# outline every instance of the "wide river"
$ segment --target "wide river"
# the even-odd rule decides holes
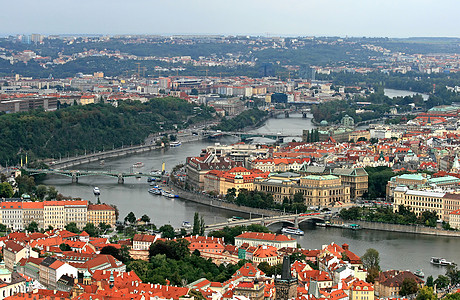
[[[334,242],[340,245],[346,243],[350,245],[350,250],[360,256],[369,248],[376,248],[380,253],[382,270],[394,269],[411,270],[423,269],[426,275],[433,275],[444,274],[446,269],[430,265],[429,261],[432,256],[444,257],[449,260],[460,262],[460,238],[451,238],[367,230],[353,231],[334,228],[316,228],[306,224],[301,224],[301,228],[305,231],[305,236],[297,238],[299,243],[303,248],[312,249],[319,249],[322,245]],[[199,212],[204,218],[207,224],[223,221],[236,214],[228,211],[215,209],[179,199],[170,199],[160,196],[151,195],[147,191],[150,185],[143,179],[126,178],[124,184],[117,184],[116,178],[106,177],[81,177],[78,183],[72,183],[68,177],[50,176],[42,183],[56,186],[60,193],[96,202],[92,190],[94,186],[98,186],[101,191],[100,201],[105,203],[118,205],[121,220],[131,211],[138,217],[147,214],[155,225],[170,224],[178,228],[184,220],[193,221],[194,212]],[[135,162],[142,162],[146,165],[141,170],[146,172],[152,169],[160,169],[164,161],[168,170],[179,164],[184,163],[186,157],[198,155],[203,148],[214,143],[210,141],[199,141],[201,142],[188,143],[176,148],[148,152],[106,161],[102,167],[98,162],[77,167],[82,170],[96,170],[129,171]],[[282,116],[276,119],[269,119],[263,127],[259,128],[257,132],[280,132],[287,134],[300,135],[303,129],[314,129],[310,119],[303,119],[300,115],[294,114],[288,120]],[[219,142],[223,144],[236,142],[235,138],[222,138]],[[275,225],[270,229],[277,230],[281,227]]]

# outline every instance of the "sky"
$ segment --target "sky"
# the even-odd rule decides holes
[[[163,34],[213,34],[236,35],[291,36],[359,36],[374,37],[460,37],[459,0],[291,0],[63,0],[1,0],[0,5],[0,35],[41,33],[46,35],[53,34]]]

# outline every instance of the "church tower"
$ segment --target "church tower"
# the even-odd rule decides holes
[[[296,298],[297,294],[297,289],[298,283],[297,278],[292,278],[290,260],[289,256],[284,256],[283,261],[281,278],[275,278],[275,284],[276,296],[275,300],[286,300]]]

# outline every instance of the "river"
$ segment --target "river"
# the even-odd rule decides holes
[[[449,260],[460,262],[460,238],[454,238],[365,230],[356,231],[344,230],[336,228],[317,228],[305,223],[300,226],[305,232],[305,236],[297,237],[299,243],[303,248],[312,249],[319,249],[322,245],[334,242],[340,245],[346,243],[350,245],[350,250],[361,256],[369,248],[376,248],[380,253],[382,270],[393,269],[414,270],[422,268],[427,276],[444,274],[445,269],[432,266],[429,262],[431,256],[444,257]],[[98,186],[101,191],[100,201],[118,206],[121,220],[131,211],[138,217],[147,214],[155,225],[170,224],[178,228],[183,221],[193,221],[194,212],[199,212],[204,218],[207,224],[224,221],[230,217],[237,214],[227,211],[215,209],[180,199],[173,199],[152,195],[147,192],[149,186],[145,179],[126,178],[124,184],[117,184],[116,178],[108,177],[83,177],[79,179],[79,183],[71,183],[70,177],[48,176],[43,183],[49,185],[54,185],[60,193],[92,201],[94,204],[97,200],[92,193],[93,186]],[[152,169],[160,169],[164,161],[168,170],[180,163],[184,163],[187,156],[199,155],[202,148],[215,143],[210,141],[198,141],[200,142],[184,143],[181,147],[153,151],[115,159],[106,160],[104,166],[94,163],[78,166],[82,170],[96,170],[129,171],[134,163],[140,161],[146,165],[140,170],[146,172]],[[256,130],[260,132],[279,132],[296,135],[300,135],[303,129],[309,129],[314,128],[309,118],[303,119],[300,115],[294,114],[289,118],[280,117],[268,120],[265,125]],[[236,142],[235,137],[224,137],[217,141],[223,144]],[[272,230],[278,230],[281,226],[273,225]],[[249,217],[243,214],[242,217]]]
[[[406,90],[400,90],[384,88],[384,95],[390,97],[390,98],[399,97],[403,97],[416,95],[418,94],[422,96],[423,100],[427,101],[429,97],[429,95],[428,94],[420,93],[415,92]]]

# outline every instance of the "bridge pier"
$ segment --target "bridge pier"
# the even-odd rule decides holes
[[[285,111],[284,114],[285,114],[285,118],[289,118],[289,111]]]
[[[294,220],[294,224],[296,225],[294,225],[297,229],[299,227],[298,216],[296,216]]]
[[[78,177],[76,173],[72,173],[72,183],[78,183]]]
[[[302,118],[307,118],[307,113],[305,112],[302,113]]]
[[[118,184],[123,184],[124,182],[124,178],[122,174],[118,174]]]

